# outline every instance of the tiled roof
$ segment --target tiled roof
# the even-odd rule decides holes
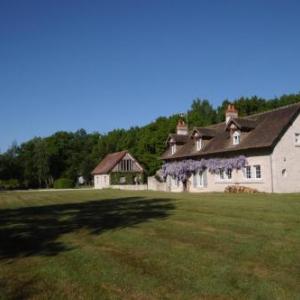
[[[231,152],[239,152],[252,149],[263,149],[267,148],[272,149],[300,112],[300,103],[295,104],[279,108],[274,110],[245,117],[232,119],[243,128],[247,128],[243,134],[240,144],[236,145],[232,145],[229,131],[226,131],[226,126],[225,122],[209,126],[204,128],[215,132],[215,136],[205,141],[204,146],[200,151],[196,150],[194,139],[187,139],[187,141],[173,156],[168,148],[165,153],[160,157],[165,160],[185,158],[199,156],[220,155]]]
[[[183,144],[187,142],[189,138],[189,135],[172,134],[169,134],[167,141],[167,142],[171,139],[173,139],[174,140],[176,144]]]
[[[205,137],[214,137],[216,135],[216,131],[213,129],[205,127],[198,127],[194,128],[193,132],[196,132],[200,135],[198,136]]]
[[[91,174],[93,175],[98,174],[106,174],[110,172],[119,162],[127,153],[127,151],[120,151],[122,152],[117,152],[106,155],[105,157],[97,166],[92,172]]]
[[[254,129],[256,127],[257,123],[257,121],[249,118],[234,118],[229,121],[228,124],[229,126],[232,122],[233,123],[240,129],[246,129],[244,130]]]

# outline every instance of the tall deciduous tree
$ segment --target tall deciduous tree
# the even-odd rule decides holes
[[[216,122],[216,112],[208,100],[202,100],[198,98],[193,101],[191,108],[188,112],[187,117],[188,123],[190,127],[199,127],[206,126],[212,124]]]
[[[39,185],[39,187],[43,187],[44,185],[48,187],[52,182],[53,184],[53,179],[50,173],[49,158],[50,156],[48,152],[46,140],[42,139],[37,139],[35,144],[33,156],[34,160],[34,164],[36,172]]]

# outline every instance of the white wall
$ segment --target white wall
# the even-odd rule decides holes
[[[224,192],[225,188],[229,185],[236,185],[236,184],[252,188],[262,192],[272,192],[272,181],[271,170],[270,155],[266,154],[262,155],[256,155],[247,157],[248,165],[252,166],[257,165],[261,165],[261,179],[249,179],[245,178],[243,170],[232,170],[232,178],[227,180],[221,180],[218,174],[213,174],[208,171],[206,171],[203,187],[195,187],[193,184],[193,176],[190,177],[187,184],[187,188],[189,192]],[[172,178],[168,175],[166,182],[166,190],[172,192],[183,192],[183,185],[181,181],[178,186],[177,181]],[[155,185],[149,185],[149,189],[154,189],[158,190]]]
[[[260,165],[261,167],[261,178],[259,179],[249,179],[245,178],[245,174],[243,170],[233,170],[233,184],[237,184],[251,188],[256,189],[259,191],[264,192],[272,192],[272,187],[271,180],[272,182],[271,171],[270,156],[269,154],[267,155],[263,155],[251,156],[247,157],[248,165],[252,167],[255,165]],[[252,169],[252,173],[254,173],[254,169]]]
[[[183,190],[183,183],[179,181],[178,181],[170,176],[167,176],[166,183],[166,190],[169,192],[182,192]]]
[[[300,133],[300,116],[299,114],[293,123],[289,128],[275,147],[273,153],[271,157],[272,163],[273,180],[274,192],[280,193],[293,192],[300,192],[300,147],[295,144],[295,133]],[[286,176],[282,175],[284,168],[286,171]]]
[[[146,190],[148,189],[147,184],[137,184],[133,185],[112,185],[108,187],[114,189],[126,190],[130,190],[137,191]]]
[[[102,174],[100,175],[94,175],[94,188],[97,189],[101,189],[108,188],[126,190],[137,190],[135,191],[142,190],[147,190],[147,184],[124,185],[110,185],[110,174]]]
[[[167,186],[166,182],[160,182],[154,177],[156,176],[152,176],[147,178],[148,186],[148,190],[161,191],[167,191]]]
[[[100,175],[94,175],[94,186],[97,190],[98,189],[106,188],[110,186],[110,175],[108,174],[102,174]]]

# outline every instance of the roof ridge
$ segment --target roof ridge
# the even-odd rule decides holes
[[[121,151],[112,153],[108,153],[101,161],[92,172],[92,174],[104,174],[110,172],[124,157],[128,152],[129,154],[128,150],[125,150]]]
[[[250,114],[246,116],[240,117],[241,118],[251,117],[253,116],[265,114],[280,110],[288,108],[292,106],[299,106],[300,108],[300,102],[296,102],[296,103],[289,104],[275,108],[270,110],[259,112],[254,114]]]
[[[255,122],[256,121],[251,118],[246,118],[252,115],[248,115],[244,117],[231,118],[234,120],[238,120],[243,119],[244,120],[251,121]]]
[[[300,102],[296,102],[296,103],[289,104],[284,106],[281,106],[277,108],[261,112],[253,114],[245,115],[247,116],[241,116],[237,118],[240,119],[246,119],[250,117],[257,116],[270,113],[276,111],[283,109],[290,108],[288,107],[295,106],[299,106],[300,109]],[[211,127],[215,127],[218,126],[222,124],[225,124],[225,121],[222,122],[220,122],[203,127],[204,126],[200,127],[195,126],[191,131],[195,128],[201,128],[214,129]],[[255,121],[253,120],[249,119],[252,121]]]
[[[129,151],[127,150],[124,150],[115,152],[111,153],[106,154],[108,155],[113,155],[122,153],[127,152]]]

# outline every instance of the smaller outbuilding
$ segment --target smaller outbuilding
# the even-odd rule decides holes
[[[98,189],[113,187],[117,187],[139,185],[143,183],[143,177],[144,169],[134,157],[127,151],[122,151],[109,154],[100,162],[92,172],[94,179],[94,187]]]

